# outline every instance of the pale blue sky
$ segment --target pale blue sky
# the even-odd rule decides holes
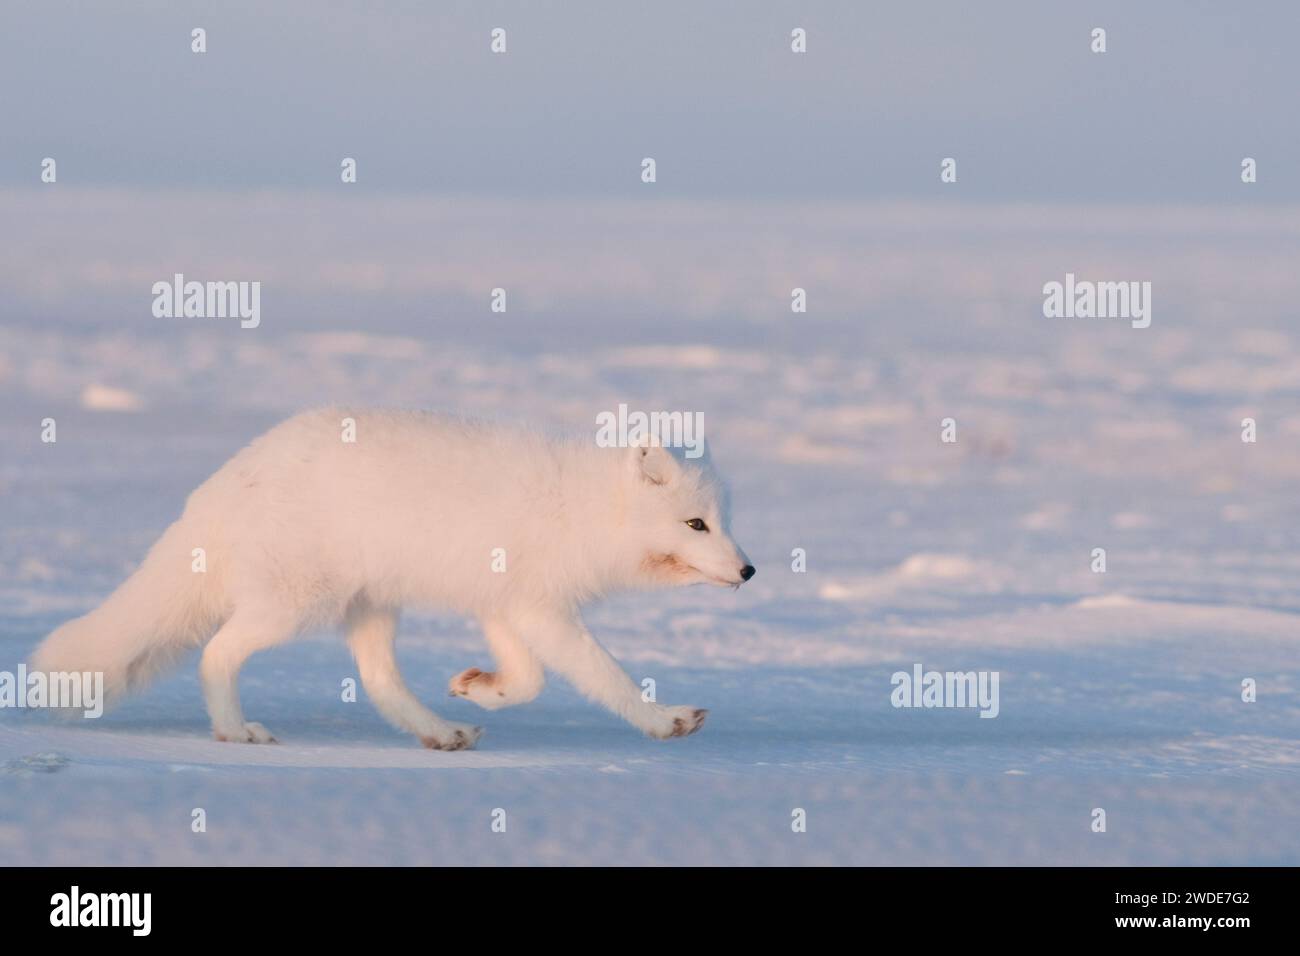
[[[639,161],[649,154],[659,161],[658,196],[740,198],[921,198],[937,194],[939,159],[957,156],[962,198],[1043,201],[1278,202],[1300,199],[1299,4],[1288,2],[998,3],[550,2],[255,2],[5,3],[0,46],[0,186],[34,186],[42,156],[57,158],[61,183],[186,188],[310,188],[336,185],[341,156],[358,158],[362,190],[515,196],[640,197]],[[1244,190],[1236,172],[1244,154],[1259,160],[1260,183]],[[798,57],[788,50],[793,26],[809,30],[809,53]],[[198,25],[208,30],[209,53],[189,53],[189,30]],[[510,53],[489,54],[489,30],[508,29]],[[1093,26],[1107,28],[1109,53],[1088,51]]]

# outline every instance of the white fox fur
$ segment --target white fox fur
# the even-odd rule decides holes
[[[199,673],[217,740],[272,742],[266,728],[244,720],[235,681],[242,665],[253,652],[290,640],[305,629],[343,623],[365,690],[385,718],[436,750],[473,747],[482,728],[446,721],[422,705],[404,685],[392,651],[400,608],[405,604],[448,609],[477,616],[498,668],[492,673],[470,668],[451,680],[451,692],[490,709],[531,701],[543,687],[543,667],[558,672],[585,694],[655,738],[682,736],[698,730],[707,711],[645,702],[639,688],[582,625],[579,606],[614,590],[703,583],[737,586],[754,571],[728,534],[720,489],[707,470],[660,447],[600,448],[591,440],[559,439],[522,428],[399,411],[326,409],[295,416],[252,442],[191,494],[182,515],[152,547],[139,569],[97,609],[56,629],[36,650],[31,666],[38,671],[102,671],[109,701],[137,689],[189,649],[204,646]],[[206,572],[192,569],[197,548],[205,550]],[[355,420],[355,441],[344,441],[344,419]],[[505,572],[492,569],[497,548],[504,552]]]

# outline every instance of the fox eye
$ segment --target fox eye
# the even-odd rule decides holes
[[[694,518],[686,521],[685,523],[691,528],[696,531],[704,532],[708,532],[709,529],[706,523],[700,518]]]

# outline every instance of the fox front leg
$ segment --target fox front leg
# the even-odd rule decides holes
[[[497,671],[484,671],[477,668],[469,668],[451,679],[449,689],[452,696],[465,698],[486,709],[493,710],[528,702],[536,698],[544,684],[544,669],[533,653],[506,621],[499,619],[485,619],[481,621],[486,640],[497,664]]]
[[[515,632],[520,634],[543,665],[559,673],[588,698],[605,706],[651,737],[664,739],[692,735],[703,725],[708,710],[687,706],[666,706],[644,700],[640,689],[587,630],[575,612],[557,610],[548,612],[535,611],[515,622]]]

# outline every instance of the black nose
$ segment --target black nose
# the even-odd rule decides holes
[[[755,568],[750,565],[746,565],[739,571],[743,581],[748,581],[755,573]]]

